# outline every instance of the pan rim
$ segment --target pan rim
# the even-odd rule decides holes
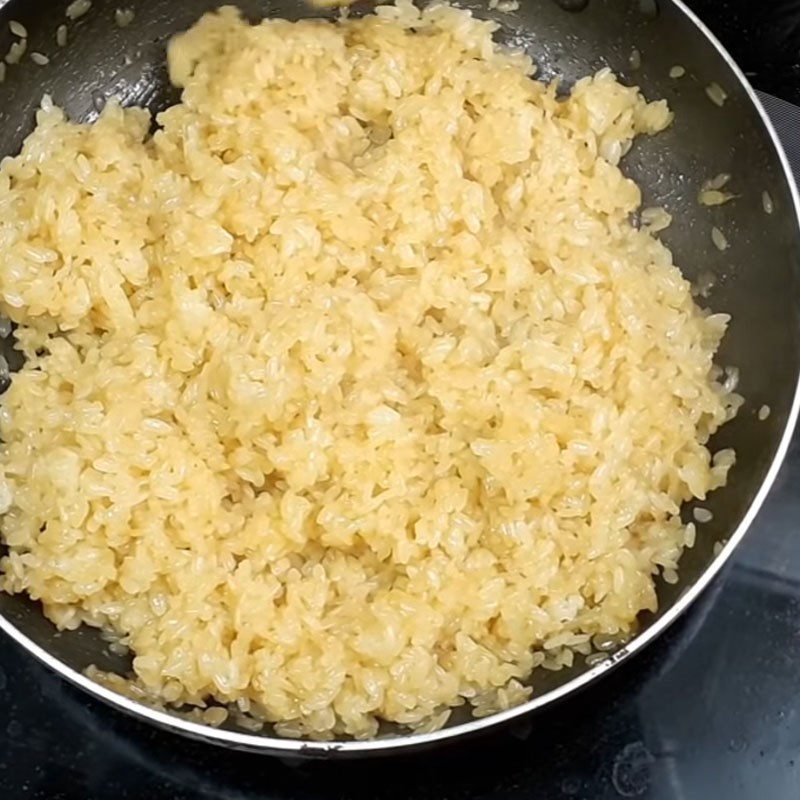
[[[786,423],[769,468],[752,502],[719,554],[712,559],[701,575],[662,616],[608,659],[553,689],[510,709],[433,732],[361,741],[325,741],[295,740],[226,730],[190,721],[167,712],[151,708],[104,687],[61,661],[21,632],[0,613],[0,629],[47,667],[74,685],[126,714],[187,737],[208,743],[256,753],[320,758],[406,752],[451,739],[478,733],[543,708],[591,684],[640,651],[664,632],[691,606],[728,560],[754,521],[773,486],[790,446],[800,411],[800,376],[798,374]],[[715,35],[682,0],[661,0],[671,4],[691,22],[715,49],[739,82],[759,116],[781,165],[791,195],[797,232],[800,236],[800,195],[787,157],[773,124],[756,92],[741,69]],[[0,10],[7,3],[0,0]]]

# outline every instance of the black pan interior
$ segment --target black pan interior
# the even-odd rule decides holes
[[[666,97],[677,116],[671,129],[655,138],[641,137],[625,161],[625,169],[643,188],[646,205],[664,205],[674,215],[673,225],[663,234],[685,274],[692,280],[708,270],[717,278],[706,303],[713,309],[730,313],[734,319],[720,353],[720,364],[738,366],[746,403],[736,420],[715,439],[716,448],[735,446],[739,458],[728,486],[703,503],[715,514],[712,522],[702,527],[697,546],[683,557],[679,584],[659,586],[660,612],[642,617],[642,628],[652,625],[702,575],[713,559],[714,543],[729,536],[743,518],[765,479],[790,413],[800,362],[797,268],[800,246],[789,182],[760,115],[729,64],[685,14],[669,0],[521,0],[519,10],[508,13],[488,10],[487,3],[470,0],[459,4],[500,22],[499,40],[530,52],[545,78],[561,77],[565,88],[577,78],[608,65],[627,82],[638,84],[649,98]],[[222,0],[94,0],[88,14],[69,25],[69,46],[56,47],[55,29],[64,22],[68,0],[12,0],[0,5],[0,54],[5,53],[13,41],[7,22],[20,20],[29,30],[28,50],[48,54],[51,63],[38,67],[26,56],[21,64],[9,67],[0,88],[0,157],[17,151],[33,124],[34,113],[45,91],[75,120],[91,120],[109,95],[157,111],[176,101],[178,93],[169,85],[164,64],[165,44],[171,35],[190,26],[204,11],[220,6]],[[109,652],[95,630],[57,634],[35,604],[23,598],[0,594],[0,612],[24,634],[70,667],[80,671],[90,664],[123,671],[129,665]],[[238,0],[238,4],[253,20],[265,16],[301,17],[334,15],[297,0]],[[698,206],[697,195],[703,181],[721,172],[731,172],[736,201],[711,209]],[[587,668],[578,663],[572,670],[535,676],[537,694],[558,687]],[[715,81],[729,94],[723,108],[711,103],[704,89]],[[115,24],[114,11],[121,6],[134,8],[135,20],[122,30]],[[711,242],[711,226],[719,226],[732,245],[722,253]],[[769,191],[775,211],[767,216],[762,205],[762,192]],[[668,77],[672,66],[682,65],[687,73],[680,81]],[[765,403],[772,409],[767,421],[759,421],[756,412]],[[632,70],[630,57],[634,48],[640,53],[641,67]],[[365,13],[372,4],[357,4],[352,13]],[[19,363],[14,353],[4,353],[14,365]]]

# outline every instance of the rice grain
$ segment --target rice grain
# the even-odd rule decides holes
[[[76,20],[85,15],[90,10],[92,5],[91,0],[75,0],[67,6],[65,13],[67,17],[72,20]]]
[[[722,107],[725,103],[728,97],[728,96],[724,89],[716,82],[711,82],[706,88],[705,92],[709,99],[717,106]]]
[[[11,65],[17,64],[23,57],[27,49],[27,39],[22,39],[17,42],[13,43],[5,57],[6,64]]]
[[[724,204],[734,198],[734,194],[713,189],[707,189],[701,191],[698,196],[698,200],[701,205],[710,206],[716,206]]]
[[[713,515],[711,511],[705,508],[701,507],[696,507],[693,511],[693,515],[695,519],[698,523],[708,523],[713,519]]]
[[[723,251],[729,247],[729,243],[723,232],[718,227],[714,226],[711,232],[711,238],[714,245],[718,250]]]
[[[135,13],[133,9],[129,8],[119,8],[115,10],[115,21],[118,27],[122,28],[126,27],[132,23],[135,17]]]

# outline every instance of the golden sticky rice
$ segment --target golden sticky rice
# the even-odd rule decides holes
[[[294,736],[374,735],[381,719],[425,731],[444,724],[451,708],[469,701],[478,715],[519,702],[536,688],[536,668],[557,669],[590,652],[592,636],[629,634],[640,611],[655,608],[657,575],[673,580],[682,551],[696,535],[679,517],[681,504],[724,484],[733,453],[710,454],[708,439],[740,402],[712,362],[729,317],[699,309],[670,252],[653,234],[670,219],[656,211],[641,228],[631,222],[641,203],[640,189],[618,167],[636,135],[661,132],[672,120],[665,101],[649,102],[606,70],[578,82],[567,96],[534,78],[531,59],[493,44],[495,25],[442,4],[420,11],[404,0],[358,20],[246,23],[232,7],[207,15],[169,45],[169,68],[183,100],[159,115],[154,135],[148,111],[110,103],[93,124],[73,124],[46,98],[20,156],[5,159],[0,170],[0,310],[13,320],[25,364],[2,399],[2,589],[34,597],[57,627],[100,626],[131,648],[137,690],[168,705],[223,703]]]

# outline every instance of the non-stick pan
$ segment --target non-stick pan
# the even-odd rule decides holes
[[[593,681],[651,641],[686,609],[721,568],[753,520],[776,475],[797,416],[800,363],[800,235],[797,194],[775,133],[743,74],[701,22],[678,0],[522,0],[517,11],[489,10],[487,1],[470,0],[460,4],[500,23],[499,40],[530,52],[543,78],[562,76],[564,88],[577,78],[608,66],[651,98],[666,98],[676,115],[671,129],[656,137],[640,137],[623,166],[643,189],[645,205],[664,205],[676,220],[663,236],[687,277],[712,288],[701,302],[732,315],[733,322],[718,354],[719,363],[738,367],[745,404],[736,419],[720,431],[713,445],[737,449],[737,462],[727,486],[704,503],[714,515],[681,563],[680,583],[658,585],[659,611],[641,616],[638,635],[599,664],[576,663],[572,669],[537,677],[535,696],[523,705],[478,721],[455,713],[447,728],[431,734],[408,735],[388,728],[374,741],[298,742],[227,726],[217,729],[190,722],[176,712],[152,710],[95,683],[82,674],[89,665],[125,673],[130,662],[109,652],[98,632],[88,629],[58,633],[33,601],[0,593],[0,626],[10,637],[64,677],[120,709],[183,734],[244,749],[316,755],[355,754],[421,746],[487,728],[554,702]],[[45,91],[75,120],[92,120],[109,95],[157,111],[178,99],[165,70],[165,45],[170,36],[190,26],[202,13],[221,4],[220,0],[94,0],[88,13],[69,24],[69,45],[57,47],[55,30],[64,22],[68,0],[0,0],[0,53],[7,52],[13,40],[7,22],[21,21],[30,33],[23,63],[9,68],[0,89],[0,156],[17,152],[33,125],[34,113]],[[253,18],[280,16],[292,19],[336,14],[295,0],[238,0],[238,5]],[[736,200],[710,209],[697,203],[702,181],[729,172]],[[133,7],[136,17],[126,28],[116,25],[115,10]],[[721,252],[711,240],[714,226],[723,231],[731,247]],[[721,106],[708,95],[714,83],[728,96]],[[28,57],[34,51],[49,56],[49,63],[40,66]],[[682,66],[686,74],[679,79],[669,76],[673,67]],[[361,3],[351,13],[365,13],[371,6]],[[4,352],[14,368],[16,353]],[[713,88],[710,93],[719,102],[723,97]],[[6,638],[0,646],[15,646]]]

